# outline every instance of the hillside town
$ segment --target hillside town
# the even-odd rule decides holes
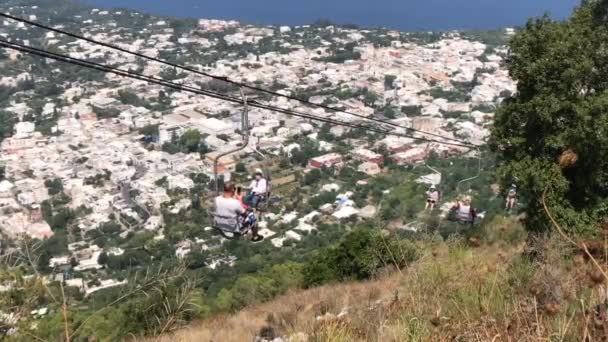
[[[193,252],[220,250],[227,240],[214,232],[209,222],[195,222],[202,228],[200,236],[169,237],[166,223],[196,205],[210,211],[215,176],[242,184],[256,168],[273,169],[271,180],[280,198],[293,196],[279,187],[304,179],[309,174],[348,167],[362,175],[354,187],[322,180],[311,196],[332,193],[333,201],[305,211],[280,205],[261,219],[260,226],[265,242],[278,249],[300,243],[323,222],[374,218],[379,208],[353,200],[358,188],[386,172],[387,163],[402,168],[423,164],[431,154],[446,158],[470,153],[468,148],[441,144],[451,138],[484,145],[496,106],[517,89],[502,64],[508,50],[503,46],[492,46],[457,32],[437,34],[324,26],[252,26],[233,21],[203,19],[186,28],[177,27],[165,19],[146,16],[138,13],[93,9],[86,14],[49,24],[72,32],[74,22],[83,23],[78,29],[88,38],[174,62],[220,77],[225,77],[340,110],[334,112],[283,97],[251,93],[246,96],[269,105],[341,121],[362,123],[366,121],[345,112],[382,119],[404,128],[394,128],[394,132],[406,134],[409,128],[442,136],[430,144],[420,134],[407,138],[388,135],[368,137],[347,127],[333,126],[250,107],[248,145],[239,152],[222,157],[215,169],[215,158],[243,144],[240,119],[243,106],[212,98],[177,91],[110,74],[85,76],[57,61],[44,60],[7,49],[0,51],[0,87],[14,90],[2,109],[14,123],[1,141],[0,160],[4,172],[0,186],[0,231],[13,241],[29,238],[43,241],[57,235],[60,230],[68,231],[65,248],[48,256],[49,279],[63,281],[89,295],[102,289],[126,284],[126,279],[98,271],[108,267],[108,259],[120,259],[127,247],[101,241],[104,233],[125,241],[143,233],[157,244],[167,240],[175,257],[183,259]],[[239,88],[96,45],[5,19],[0,22],[0,37],[27,45],[48,47],[75,58],[99,61],[115,67],[240,96]],[[4,12],[48,24],[40,7],[3,7]],[[238,257],[223,251],[211,256],[206,266],[212,269],[233,265]],[[315,151],[298,165],[276,166],[304,151],[309,144]],[[441,176],[433,173],[418,180],[426,185],[439,184]],[[37,85],[52,88],[41,98]],[[197,205],[191,199],[194,192],[203,196]],[[512,28],[500,32],[505,38],[515,33]],[[291,227],[284,230],[274,228],[278,225]]]

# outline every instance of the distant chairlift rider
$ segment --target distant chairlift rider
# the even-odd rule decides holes
[[[506,203],[505,209],[510,213],[514,207],[516,203],[517,199],[517,186],[514,184],[512,184],[511,188],[507,194]]]
[[[260,202],[266,200],[266,195],[268,191],[268,183],[264,176],[263,172],[260,168],[255,171],[255,177],[252,181],[249,187],[250,192],[247,195],[244,200],[245,204],[254,208],[256,208]]]
[[[462,200],[457,202],[452,209],[454,217],[454,219],[462,223],[469,223],[473,225],[477,216],[476,210],[474,208],[471,204],[472,201],[470,196],[466,196]]]
[[[440,196],[440,192],[438,190],[435,185],[432,185],[426,193],[427,198],[426,203],[425,210],[429,209],[431,210],[435,209],[436,206],[439,201]]]

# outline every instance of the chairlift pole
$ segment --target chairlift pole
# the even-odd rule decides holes
[[[225,152],[218,155],[214,160],[214,169],[215,187],[216,195],[220,195],[219,183],[218,168],[219,160],[223,157],[240,151],[244,149],[248,146],[249,140],[249,132],[248,109],[248,105],[247,98],[244,93],[242,86],[240,90],[241,97],[243,101],[243,110],[241,114],[241,134],[243,138],[243,144],[237,148]]]
[[[441,172],[436,169],[432,167],[428,164],[428,155],[427,153],[427,158],[425,160],[425,164],[424,166],[432,171],[437,174],[441,175]],[[429,150],[430,146],[430,144],[427,144],[427,148],[426,146],[427,151]]]
[[[476,176],[464,179],[458,182],[457,185],[456,189],[457,193],[459,192],[459,188],[461,184],[465,182],[469,182],[476,179],[480,177],[481,171],[481,152],[478,148],[477,150],[478,154],[478,171],[476,175]]]

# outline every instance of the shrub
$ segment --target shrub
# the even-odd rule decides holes
[[[360,229],[347,235],[341,242],[334,246],[324,250],[315,256],[312,261],[307,264],[304,270],[304,284],[308,287],[325,283],[353,279],[361,280],[370,278],[380,269],[388,266],[403,267],[417,259],[419,255],[417,247],[409,241],[393,236],[384,236],[382,232]]]

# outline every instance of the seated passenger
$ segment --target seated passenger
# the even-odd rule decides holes
[[[255,179],[251,183],[249,187],[250,192],[249,192],[244,201],[245,204],[251,206],[255,208],[261,200],[263,200],[267,192],[267,180],[264,178],[262,170],[257,169],[255,173]]]
[[[515,205],[517,196],[517,188],[515,184],[513,184],[507,195],[506,204],[506,210],[510,212],[512,212],[511,211]]]
[[[432,185],[428,191],[426,193],[427,199],[425,209],[426,210],[430,208],[432,211],[436,206],[436,205],[439,200],[440,194],[435,185]]]
[[[453,208],[455,211],[457,221],[474,224],[476,216],[476,210],[472,207],[471,202],[471,197],[467,196],[462,201],[458,201]]]
[[[257,218],[251,210],[246,210],[242,205],[240,201],[234,198],[235,194],[235,186],[228,182],[224,187],[223,195],[219,196],[215,199],[215,213],[214,222],[220,230],[225,227],[240,234],[245,233],[250,229],[252,232],[252,240],[257,241],[261,240],[261,236],[258,235],[257,222]]]

